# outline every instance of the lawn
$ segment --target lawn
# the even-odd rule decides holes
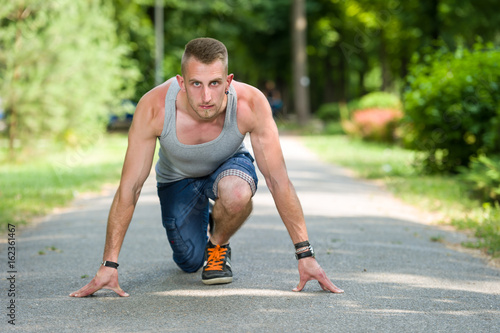
[[[127,145],[127,137],[123,134],[115,134],[99,137],[86,147],[60,149],[55,145],[40,145],[40,149],[44,150],[45,154],[32,154],[14,161],[10,161],[5,148],[0,148],[0,227],[5,230],[8,223],[22,224],[31,221],[34,217],[49,213],[53,208],[67,205],[80,193],[90,191],[97,191],[105,184],[118,182]]]
[[[349,168],[362,178],[382,180],[388,189],[404,201],[428,212],[438,213],[442,218],[442,222],[454,225],[460,229],[472,230],[479,239],[475,242],[463,244],[470,247],[480,248],[495,256],[500,255],[500,210],[497,205],[485,204],[471,197],[469,189],[462,181],[451,175],[430,175],[422,173],[415,161],[419,153],[403,149],[395,145],[376,143],[349,138],[343,135],[335,135],[327,136],[312,136],[303,136],[302,139],[306,146],[319,154],[325,161],[333,163]]]

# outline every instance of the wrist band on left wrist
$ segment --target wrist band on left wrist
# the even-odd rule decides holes
[[[111,267],[117,269],[119,265],[118,263],[110,261],[104,261],[100,263],[102,264],[101,265],[108,267]]]

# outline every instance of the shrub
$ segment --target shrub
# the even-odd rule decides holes
[[[322,104],[315,114],[318,119],[324,122],[323,134],[331,135],[344,134],[341,123],[341,108],[339,103],[326,103]]]
[[[345,134],[345,133],[342,127],[341,122],[337,121],[326,122],[323,132],[323,134],[330,135],[336,135]]]
[[[360,109],[359,107],[360,99],[352,99],[354,100],[350,100],[347,104],[347,116],[349,116],[353,112]]]
[[[338,121],[340,120],[340,108],[338,103],[324,103],[326,104],[322,104],[316,112],[316,117],[321,120],[325,122]]]
[[[357,109],[364,109],[377,108],[390,109],[401,110],[401,103],[400,99],[396,96],[390,93],[384,92],[372,92],[360,98],[357,104]]]
[[[369,140],[388,142],[393,141],[395,137],[395,130],[399,121],[402,117],[401,104],[398,97],[389,93],[381,92],[374,92],[364,96],[357,100],[352,101],[347,105],[350,110],[350,115],[349,119],[343,121],[344,131],[350,135]]]
[[[474,230],[474,235],[478,238],[476,241],[464,243],[464,246],[488,250],[486,252],[494,257],[500,257],[500,205],[497,201],[494,204],[488,203],[484,203],[481,209],[473,211],[462,219],[457,219],[452,221],[452,224],[460,229],[470,229]]]
[[[407,147],[426,152],[422,164],[429,171],[447,171],[456,172],[459,166],[466,166],[471,156],[483,153],[487,154],[500,152],[500,97],[498,81],[500,83],[500,51],[489,49],[478,43],[472,52],[460,47],[454,54],[444,49],[422,57],[422,62],[412,65],[408,79],[408,86],[404,94],[404,102],[405,116],[403,120],[405,131],[404,141]]]
[[[469,168],[461,167],[458,169],[461,173],[459,177],[470,184],[472,191],[484,201],[500,201],[500,157],[492,157],[490,158],[485,155],[479,155],[481,156],[471,158]]]
[[[393,141],[395,128],[402,115],[401,110],[391,109],[364,109],[355,111],[352,116],[353,127],[359,136],[365,139],[382,142],[388,142]]]

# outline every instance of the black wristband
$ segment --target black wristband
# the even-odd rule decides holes
[[[110,261],[104,261],[100,264],[107,267],[111,267],[117,269],[119,265],[118,263]]]
[[[315,257],[315,254],[313,248],[311,247],[312,248],[308,251],[302,252],[297,254],[297,252],[295,255],[297,260],[299,260],[308,257]]]
[[[310,244],[309,241],[305,241],[301,242],[294,244],[296,250],[297,250],[303,247],[307,247],[311,245]]]

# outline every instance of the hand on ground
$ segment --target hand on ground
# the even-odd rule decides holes
[[[313,257],[298,260],[298,266],[300,278],[300,281],[297,287],[292,290],[295,291],[301,291],[309,280],[317,280],[323,290],[328,291],[335,293],[343,293],[344,291],[333,284],[324,271]]]
[[[97,291],[101,289],[107,289],[112,290],[120,296],[126,297],[130,295],[123,291],[120,287],[118,281],[118,273],[117,269],[109,267],[101,266],[98,271],[95,277],[86,285],[77,291],[70,294],[69,296],[74,297],[85,297],[91,295]]]

